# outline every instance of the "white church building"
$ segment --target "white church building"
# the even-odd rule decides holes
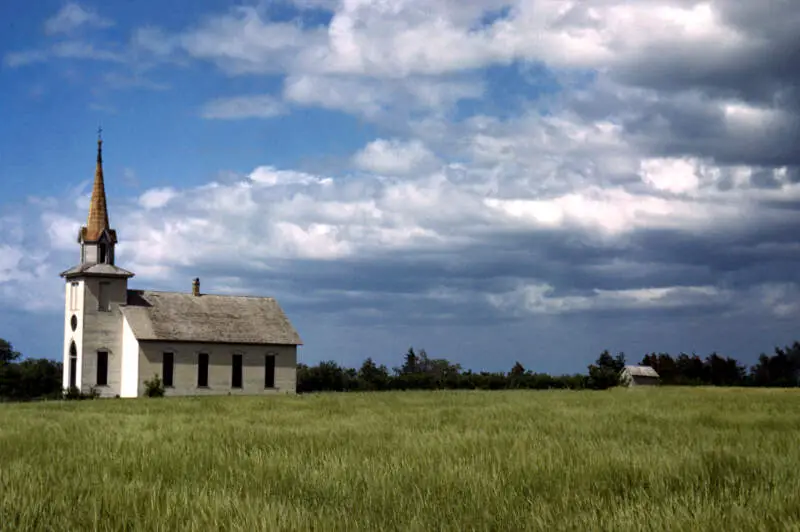
[[[158,375],[164,383],[165,395],[197,395],[295,393],[296,388],[297,345],[302,345],[300,337],[275,299],[266,297],[230,296],[200,293],[200,279],[195,279],[189,292],[166,292],[129,289],[128,282],[135,275],[115,264],[116,231],[110,228],[102,164],[102,140],[98,140],[97,162],[87,224],[79,229],[80,263],[60,274],[66,280],[63,364],[63,387],[88,391],[93,387],[103,397],[139,397],[144,395],[146,381]]]

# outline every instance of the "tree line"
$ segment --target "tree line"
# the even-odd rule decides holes
[[[510,389],[607,389],[618,385],[620,372],[626,364],[625,353],[612,354],[607,350],[602,352],[585,374],[553,375],[528,370],[519,361],[507,372],[474,372],[443,358],[431,358],[423,348],[417,352],[411,347],[405,354],[401,365],[390,369],[368,357],[358,369],[342,367],[333,361],[324,361],[312,366],[297,364],[297,393],[329,391],[361,391],[471,389],[491,390]],[[713,353],[704,358],[683,353],[673,356],[667,353],[650,353],[645,355],[638,364],[653,367],[659,374],[662,385],[789,387],[800,387],[800,342],[795,341],[793,345],[775,349],[773,355],[761,354],[757,362],[749,368],[732,358]],[[41,399],[87,398],[76,390],[62,390],[62,363],[48,359],[32,358],[24,360],[8,341],[0,339],[0,401],[25,401]]]
[[[559,375],[555,376],[526,369],[519,361],[507,372],[473,372],[443,358],[430,358],[423,348],[417,353],[411,347],[404,357],[403,364],[390,370],[384,365],[378,365],[368,357],[359,369],[342,367],[333,361],[325,361],[313,366],[298,363],[297,392],[302,393],[318,391],[378,391],[387,390],[476,389],[492,390],[503,389],[607,389],[618,385],[620,372],[627,363],[624,352],[613,356],[607,349],[589,366],[586,374]],[[690,355],[682,353],[674,357],[667,353],[650,353],[645,355],[638,364],[652,367],[659,373],[661,385],[674,385],[793,387],[800,386],[800,341],[790,346],[776,349],[773,355],[762,354],[755,365],[748,368],[734,359],[713,353],[704,359],[695,354]]]

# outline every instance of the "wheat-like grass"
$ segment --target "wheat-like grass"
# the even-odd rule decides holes
[[[643,390],[584,391],[404,392],[257,398],[233,397],[82,401],[0,406],[0,530],[199,530],[323,530],[582,530],[799,530],[800,518],[800,390],[662,388]]]

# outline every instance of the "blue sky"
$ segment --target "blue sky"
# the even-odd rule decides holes
[[[86,216],[98,124],[104,129],[105,167],[112,225],[119,231],[118,264],[137,273],[131,287],[189,291],[192,277],[201,276],[205,292],[277,296],[306,342],[299,355],[306,364],[328,359],[355,366],[368,356],[392,366],[411,344],[475,369],[506,370],[518,360],[531,369],[553,372],[581,371],[606,347],[638,361],[647,351],[722,352],[746,361],[796,339],[798,234],[800,97],[791,51],[798,49],[798,15],[784,2],[774,1],[766,11],[738,1],[583,2],[471,0],[224,2],[11,2],[0,4],[0,183],[0,334],[30,356],[58,357],[61,343],[62,272],[79,257],[74,235]]]

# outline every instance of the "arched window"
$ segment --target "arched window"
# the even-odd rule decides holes
[[[77,385],[77,351],[76,346],[74,341],[72,341],[70,346],[69,353],[69,387],[74,389]]]

